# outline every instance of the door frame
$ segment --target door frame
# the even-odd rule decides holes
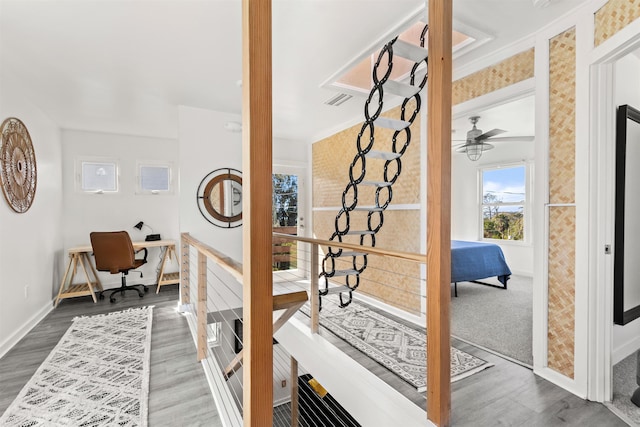
[[[613,366],[614,362],[613,333],[613,256],[605,253],[605,244],[613,248],[614,241],[615,211],[615,118],[614,81],[614,62],[640,48],[640,20],[637,20],[592,50],[589,60],[591,101],[590,106],[590,162],[589,167],[591,171],[589,184],[594,193],[589,209],[590,221],[590,236],[595,244],[590,247],[590,258],[596,261],[589,272],[589,330],[588,399],[603,402],[612,400]]]

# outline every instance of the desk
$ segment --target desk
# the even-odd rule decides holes
[[[90,254],[94,251],[90,245],[71,248],[68,250],[69,260],[55,303],[54,307],[57,307],[59,301],[63,299],[81,296],[91,295],[95,304],[97,302],[96,295],[97,292],[102,292],[103,288],[94,265],[90,259]],[[179,272],[165,273],[166,262],[173,256],[177,260],[177,255],[175,251],[175,241],[171,240],[159,240],[157,241],[140,241],[132,242],[135,251],[145,248],[161,247],[162,252],[162,256],[157,278],[157,288],[156,293],[158,293],[162,285],[180,283]],[[73,280],[79,268],[84,273],[85,281],[74,284]]]

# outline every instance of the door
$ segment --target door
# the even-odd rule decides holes
[[[272,221],[274,233],[294,235],[304,235],[305,220],[304,209],[304,169],[295,167],[274,167],[272,178],[273,187],[272,204]],[[305,259],[304,253],[305,249],[295,241],[284,237],[274,237],[273,244],[273,257],[272,268],[274,272],[279,272],[274,278],[285,280],[301,275],[306,269],[302,264]]]

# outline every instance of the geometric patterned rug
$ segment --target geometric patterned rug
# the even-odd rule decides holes
[[[140,426],[147,426],[152,307],[143,307],[94,316],[75,318],[71,326],[0,419],[0,426]]]
[[[415,326],[410,327],[371,309],[366,305],[355,300],[345,308],[339,308],[337,295],[323,296],[323,305],[320,314],[320,324],[345,341],[414,386],[419,392],[426,391],[426,330]],[[493,365],[479,358],[451,346],[451,382],[457,381],[488,368]],[[309,316],[309,306],[305,305],[301,310]]]

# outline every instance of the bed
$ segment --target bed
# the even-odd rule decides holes
[[[455,296],[457,297],[457,282],[467,281],[489,286],[500,287],[489,283],[479,282],[480,279],[496,276],[503,289],[507,289],[507,282],[510,277],[511,272],[507,264],[502,251],[498,245],[490,243],[453,240],[451,242],[451,281],[454,285]]]

